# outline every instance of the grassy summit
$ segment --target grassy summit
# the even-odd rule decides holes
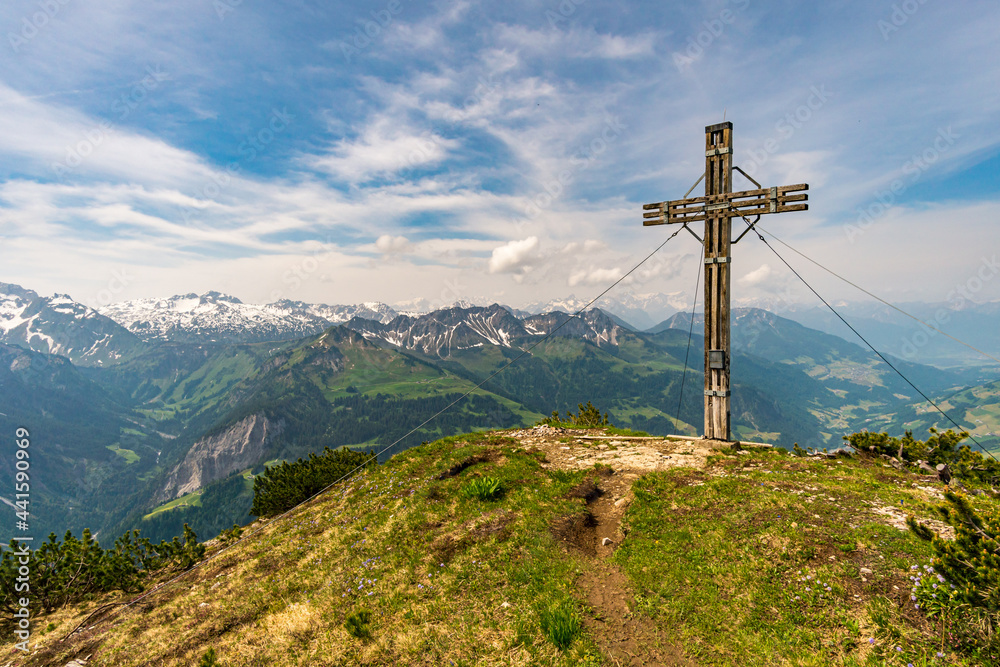
[[[910,599],[912,567],[929,563],[930,547],[904,529],[908,513],[927,520],[943,488],[939,483],[870,460],[793,457],[782,450],[713,450],[707,443],[612,435],[605,429],[542,428],[453,437],[406,451],[281,518],[262,523],[262,530],[133,606],[96,615],[81,632],[59,641],[99,606],[123,597],[98,600],[34,620],[33,653],[26,657],[8,647],[0,662],[16,665],[64,665],[76,657],[89,666],[194,665],[212,648],[219,665],[742,665],[983,665],[983,659],[953,652],[946,628],[930,622]],[[210,559],[224,545],[208,543]]]

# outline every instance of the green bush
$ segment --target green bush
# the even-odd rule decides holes
[[[345,449],[331,450],[328,446],[320,456],[310,452],[308,459],[299,459],[293,463],[284,462],[268,469],[254,479],[254,500],[249,514],[260,517],[267,517],[283,513],[360,468],[375,463],[375,455]]]
[[[242,527],[238,524],[234,524],[232,528],[221,531],[218,537],[222,543],[227,543],[239,539],[242,534]]]
[[[943,519],[955,528],[956,536],[954,541],[944,540],[923,524],[918,523],[913,517],[908,517],[907,522],[912,532],[919,537],[932,543],[935,554],[933,565],[935,571],[956,586],[956,600],[974,607],[981,607],[994,612],[1000,611],[1000,524],[1000,512],[993,508],[981,515],[975,511],[964,494],[947,491],[944,496],[947,503],[937,508]]]
[[[985,649],[994,654],[1000,653],[1000,637],[994,632],[1000,619],[1000,514],[995,506],[978,514],[964,494],[946,491],[944,504],[937,508],[942,518],[954,528],[956,535],[953,541],[943,539],[924,524],[919,523],[911,516],[907,518],[908,527],[918,538],[931,542],[935,556],[930,566],[924,566],[923,572],[915,565],[913,597],[918,607],[930,616],[941,616],[944,622],[954,622],[954,634],[963,642],[976,649]]]
[[[566,650],[580,633],[582,629],[580,619],[571,603],[563,602],[544,609],[540,613],[540,626],[543,633],[559,650]]]
[[[560,417],[558,411],[553,411],[551,417],[545,418],[537,423],[553,426],[596,427],[611,426],[607,412],[602,416],[599,410],[589,400],[586,406],[578,403],[578,413],[574,415],[571,411],[567,411],[565,419]]]
[[[501,496],[503,491],[502,481],[488,476],[482,478],[478,478],[471,481],[463,488],[462,492],[466,497],[473,498],[483,501],[493,500]]]
[[[111,549],[103,549],[86,528],[79,540],[68,531],[61,542],[53,532],[30,556],[32,604],[42,611],[52,611],[66,605],[90,599],[97,595],[117,590],[130,593],[142,590],[144,579],[152,572],[168,567],[189,568],[204,557],[205,547],[199,544],[193,530],[185,523],[183,542],[175,537],[172,542],[162,541],[155,546],[137,530],[127,532],[117,539]],[[18,591],[19,557],[22,547],[15,538],[7,549],[0,550],[0,610],[4,611],[4,619],[10,620],[23,591]]]
[[[961,441],[969,437],[969,433],[963,431],[959,433],[949,430],[942,433],[934,428],[929,428],[931,435],[925,442],[913,438],[912,431],[906,431],[902,438],[891,437],[886,433],[862,432],[843,437],[853,448],[863,455],[884,455],[897,458],[903,462],[913,464],[921,460],[926,461],[931,467],[945,463],[951,469],[952,475],[966,481],[976,481],[987,484],[995,484],[1000,478],[1000,463],[975,451],[968,445],[960,445]]]
[[[220,667],[221,663],[219,663],[214,649],[210,648],[202,657],[197,667]]]

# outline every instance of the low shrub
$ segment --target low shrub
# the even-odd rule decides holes
[[[945,540],[911,516],[907,518],[908,527],[918,538],[931,542],[935,555],[932,564],[921,569],[914,565],[912,601],[929,616],[940,616],[943,623],[950,623],[957,638],[968,649],[988,651],[992,656],[1000,656],[1000,637],[995,631],[1000,619],[1000,512],[995,507],[978,513],[964,494],[946,491],[944,504],[936,507],[941,517],[955,529],[955,540]]]
[[[374,464],[377,456],[344,448],[332,451],[328,446],[321,455],[310,453],[307,459],[299,459],[293,463],[283,462],[267,469],[254,479],[254,498],[250,514],[259,517],[267,517],[280,514],[303,502],[332,484],[350,475],[361,468]]]
[[[558,410],[554,411],[551,416],[541,420],[537,425],[564,426],[589,428],[594,427],[609,427],[613,425],[610,423],[607,411],[602,416],[600,411],[589,400],[586,406],[578,403],[578,413],[574,415],[571,411],[567,411],[565,418],[560,417]]]
[[[170,542],[162,541],[156,546],[147,538],[142,538],[138,530],[127,532],[117,539],[112,548],[103,549],[86,528],[80,540],[67,531],[62,541],[53,533],[35,550],[13,539],[7,549],[0,550],[0,608],[9,622],[24,592],[18,588],[19,569],[25,553],[30,553],[32,603],[42,611],[52,611],[65,605],[90,599],[99,594],[118,590],[128,593],[141,591],[144,579],[152,572],[170,567],[189,569],[204,557],[205,547],[199,543],[193,530],[185,523],[183,541],[176,537]]]

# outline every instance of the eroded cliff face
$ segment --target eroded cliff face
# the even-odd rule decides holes
[[[157,502],[164,502],[196,490],[231,473],[252,467],[263,458],[267,444],[284,430],[284,421],[274,422],[259,413],[247,417],[224,431],[196,442],[189,451],[182,462],[173,470],[157,498]]]

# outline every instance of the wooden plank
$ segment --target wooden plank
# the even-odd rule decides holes
[[[664,221],[665,224],[679,224],[703,221],[715,217],[722,217],[729,218],[745,216],[767,215],[769,214],[810,210],[808,204],[800,204],[778,205],[775,211],[771,211],[769,203],[752,208],[737,207],[736,211],[732,210],[707,212],[700,210],[683,211],[676,213],[670,212]],[[662,220],[662,215],[657,217]]]
[[[758,207],[768,205],[773,200],[768,197],[757,196],[752,198],[739,199],[709,198],[702,197],[695,200],[678,200],[666,202],[666,209],[668,213],[692,211],[701,211],[706,207],[713,206],[723,203],[729,203],[735,208]],[[789,202],[802,201],[808,200],[808,194],[788,194],[778,196],[777,201],[779,205]]]

